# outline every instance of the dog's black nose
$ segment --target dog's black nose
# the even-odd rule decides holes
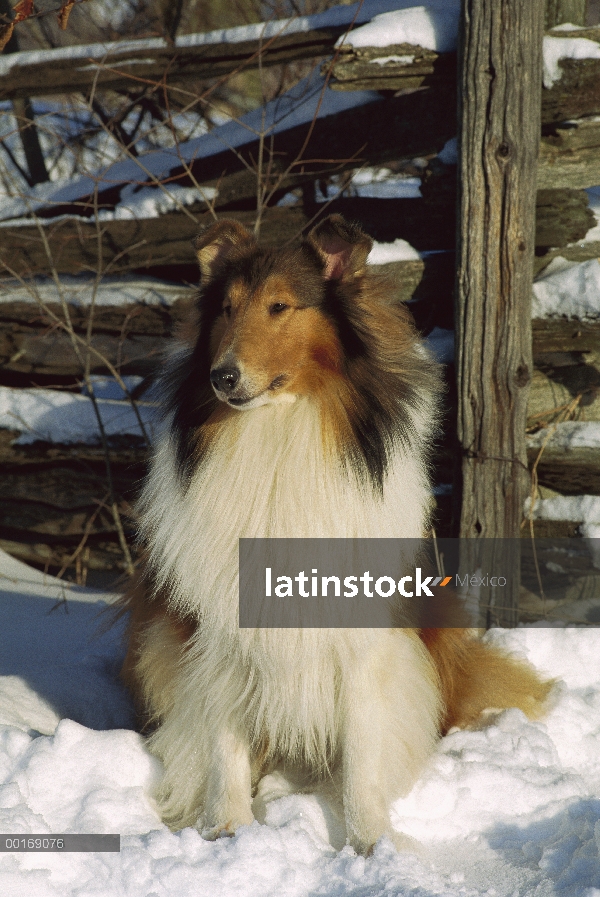
[[[234,390],[240,379],[240,371],[236,368],[220,368],[211,371],[210,378],[212,385],[221,392],[228,393]]]

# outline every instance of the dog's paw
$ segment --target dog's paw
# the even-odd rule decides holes
[[[242,820],[233,819],[225,823],[221,823],[213,825],[207,824],[201,821],[198,828],[203,839],[210,841],[214,841],[220,838],[233,837],[240,826],[250,824],[254,820],[252,816],[252,819]]]
[[[386,843],[391,844],[396,851],[403,853],[409,853],[418,854],[422,853],[422,844],[410,836],[395,830],[390,829],[382,836],[377,841],[369,843],[363,840],[359,840],[355,838],[350,840],[350,845],[355,849],[357,853],[370,858],[378,848],[378,846]]]
[[[231,823],[222,824],[213,826],[203,827],[200,832],[203,839],[209,841],[214,841],[220,838],[227,837],[231,837],[235,834],[236,828],[233,827]]]

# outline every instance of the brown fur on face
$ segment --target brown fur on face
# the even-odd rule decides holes
[[[333,322],[325,316],[319,307],[304,304],[306,300],[281,272],[266,275],[265,281],[253,285],[241,277],[228,284],[223,299],[224,314],[214,324],[211,341],[212,370],[235,366],[243,373],[238,388],[222,399],[245,402],[261,397],[263,402],[277,400],[282,393],[295,396],[318,392],[323,386],[323,377],[340,376],[342,371],[342,351]]]

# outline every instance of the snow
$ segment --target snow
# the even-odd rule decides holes
[[[596,259],[578,263],[570,262],[558,255],[547,267],[533,286],[532,317],[537,318],[560,316],[585,320],[592,320],[600,318],[600,262]]]
[[[165,187],[164,183],[159,186],[146,186],[142,188],[134,184],[128,184],[121,192],[121,198],[118,205],[114,210],[104,209],[99,210],[98,220],[133,219],[140,219],[153,218],[186,205],[191,205],[200,201],[211,203],[217,196],[218,191],[214,188],[206,186],[202,187],[184,187],[174,184]]]
[[[95,0],[95,2],[89,6],[86,12],[99,27],[103,28],[110,27],[114,30],[119,29],[126,21],[128,17],[134,13],[135,7],[133,0],[100,0]]]
[[[368,257],[368,264],[375,266],[382,265],[394,262],[420,260],[420,254],[405,240],[399,238],[391,243],[382,243],[374,242],[373,247]]]
[[[40,301],[45,304],[60,303],[62,294],[69,305],[89,306],[95,291],[95,306],[116,306],[140,303],[153,306],[170,306],[179,299],[191,295],[193,291],[185,285],[148,277],[105,277],[97,286],[94,280],[87,276],[77,276],[63,275],[60,280],[61,290],[51,279],[41,278],[22,283],[15,281],[0,280],[0,303],[8,303]]]
[[[448,364],[454,361],[454,345],[455,339],[453,330],[434,327],[425,339],[426,344],[437,361],[442,364]]]
[[[123,631],[123,623],[116,627],[114,633],[100,633],[99,628],[103,621],[98,614],[115,596],[100,594],[58,580],[31,568],[0,550],[0,631],[3,637],[0,643],[0,725],[14,727],[21,730],[52,734],[63,717],[72,717],[91,729],[131,727],[133,719],[129,699],[114,677],[121,655],[116,635]],[[0,750],[0,781],[5,781],[7,738],[15,738],[5,730],[0,737],[5,742]],[[6,794],[0,784],[0,820],[6,807]],[[86,690],[75,686],[81,681],[88,683]],[[2,820],[0,830],[5,831]]]
[[[582,536],[592,541],[592,555],[594,559],[593,563],[596,569],[600,569],[600,522],[596,523],[581,523],[579,530]]]
[[[389,63],[395,63],[401,65],[409,65],[413,63],[415,59],[415,55],[390,55],[369,60],[369,64],[383,66]]]
[[[595,187],[589,188],[585,191],[588,195],[588,204],[596,218],[596,223],[586,234],[581,242],[589,242],[600,241],[600,187]]]
[[[364,170],[355,174],[350,182],[351,188],[349,192],[355,196],[367,196],[377,199],[419,199],[421,195],[421,178],[412,178],[402,174],[394,174],[386,169],[378,169],[370,179]]]
[[[579,26],[569,22],[565,22],[558,25],[553,26],[552,29],[553,32],[558,31],[565,31],[570,32],[579,30],[586,27],[584,26]]]
[[[588,524],[600,524],[600,496],[590,495],[569,495],[535,500],[533,511],[533,519],[558,520],[563,520]],[[529,516],[531,503],[527,498],[525,511]]]
[[[357,47],[386,47],[403,44],[411,44],[439,52],[449,52],[456,49],[460,9],[460,3],[455,0],[432,0],[426,5],[413,5],[398,3],[399,9],[375,16],[368,24],[354,30],[347,36],[340,38],[337,45]]]
[[[68,444],[73,443],[98,444],[100,440],[98,424],[91,399],[86,396],[56,390],[36,388],[31,389],[0,386],[0,428],[19,432],[14,444],[22,445],[40,441]],[[130,401],[99,398],[97,403],[107,437],[128,435],[143,438],[143,434]],[[154,403],[137,400],[136,404],[145,429],[150,438],[154,436],[157,427]]]
[[[133,183],[138,189],[160,181],[166,182],[175,170],[181,172],[181,167],[226,150],[235,149],[256,139],[261,132],[268,136],[312,121],[315,115],[321,118],[382,100],[378,92],[368,91],[341,92],[330,89],[324,78],[316,72],[302,80],[283,96],[235,121],[230,121],[199,137],[182,143],[170,149],[161,149],[109,165],[103,171],[77,178],[51,193],[45,184],[39,200],[35,188],[27,196],[4,203],[0,213],[0,225],[14,226],[20,222],[31,224],[26,217],[43,208],[75,202],[93,195],[98,189],[102,205],[101,190],[122,184],[124,194],[131,200],[136,194],[130,190]],[[167,187],[156,184],[157,202],[161,202],[160,193],[166,196],[173,192],[173,184]],[[43,218],[43,224],[57,219]],[[202,199],[200,190],[195,198]],[[145,215],[151,210],[147,205]]]
[[[562,70],[558,62],[562,59],[600,59],[600,44],[587,38],[561,37],[545,36],[543,40],[543,86],[548,89],[562,77]]]
[[[447,141],[442,149],[438,154],[437,158],[443,163],[447,165],[456,165],[458,162],[458,137],[454,137]]]
[[[126,375],[121,378],[122,386],[113,376],[97,375],[91,375],[89,379],[91,384],[91,391],[85,384],[82,388],[81,391],[84,396],[88,396],[92,393],[97,399],[119,401],[126,401],[136,388],[143,382],[144,378],[136,375]]]
[[[317,184],[315,194],[317,202],[323,202],[343,196],[353,196],[388,199],[394,199],[421,198],[421,178],[409,176],[401,172],[396,173],[387,168],[364,167],[351,174],[351,178],[335,176],[328,180],[325,189],[321,183]],[[422,160],[414,159],[413,164]]]
[[[489,633],[487,639],[531,661],[543,674],[560,679],[547,717],[531,723],[516,709],[504,712],[476,731],[454,732],[443,739],[410,795],[394,804],[392,822],[416,840],[415,852],[397,853],[384,838],[366,860],[344,845],[337,807],[324,791],[295,794],[293,782],[278,771],[263,779],[253,807],[261,821],[240,829],[235,838],[206,843],[193,828],[172,834],[160,821],[150,796],[162,770],[144,747],[144,739],[132,730],[131,707],[115,676],[122,656],[121,625],[98,637],[99,613],[114,596],[66,586],[0,553],[0,630],[5,635],[0,648],[0,828],[4,834],[119,833],[121,853],[0,854],[0,892],[8,897],[141,897],[307,897],[314,894],[335,897],[465,897],[522,895],[592,897],[600,887],[598,790],[600,786],[600,675],[598,630],[530,627]]]
[[[547,429],[543,429],[532,435],[528,436],[528,446],[535,447],[540,447],[545,444],[546,448],[570,449],[586,447],[593,448],[600,448],[600,421],[591,421],[577,422],[569,421],[561,423],[552,426],[550,435]]]

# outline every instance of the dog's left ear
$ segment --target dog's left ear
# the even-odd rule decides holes
[[[340,214],[335,214],[326,218],[312,229],[308,235],[307,240],[316,250],[325,264],[324,275],[325,279],[346,280],[363,275],[365,271],[367,258],[373,245],[373,240],[361,230],[359,226],[348,222]]]

